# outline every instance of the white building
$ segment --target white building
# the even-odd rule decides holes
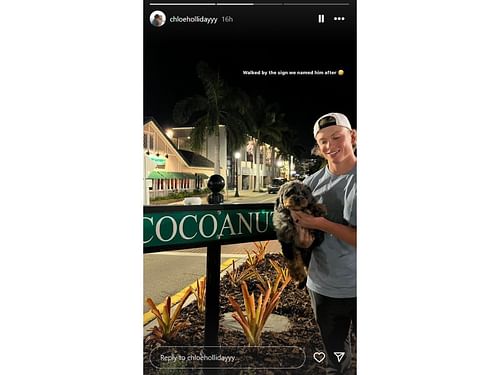
[[[270,145],[260,143],[260,149],[259,166],[256,162],[256,154],[255,139],[248,137],[248,141],[246,145],[237,150],[232,153],[228,150],[226,132],[224,124],[219,126],[220,148],[219,153],[221,170],[219,174],[225,178],[227,189],[234,189],[236,180],[235,174],[237,168],[238,176],[238,190],[255,190],[257,185],[257,168],[259,168],[260,188],[263,189],[269,184],[274,177],[287,177],[289,174],[289,164],[287,160],[282,160],[282,165],[278,166],[280,160],[276,157],[278,150],[274,148],[274,153]],[[189,127],[178,128],[168,128],[166,132],[172,143],[180,150],[192,150],[190,143],[190,135],[193,128]],[[215,135],[211,135],[206,138],[206,142],[202,149],[197,152],[201,155],[214,162],[217,152],[217,141]],[[238,162],[235,157],[237,151],[240,155]]]
[[[177,149],[193,151],[190,142],[190,135],[193,129],[192,127],[175,127],[166,129],[166,134],[172,142],[177,148]],[[220,151],[219,149],[220,166],[220,170],[218,173],[214,170],[209,174],[219,174],[225,178],[227,175],[227,142],[225,126],[219,124]],[[201,150],[195,152],[213,162],[215,167],[217,152],[217,140],[215,135],[207,136],[205,142]]]
[[[213,174],[214,163],[203,156],[187,150],[178,149],[167,136],[164,131],[153,118],[147,118],[144,124],[144,137],[143,141],[144,155],[144,204],[148,205],[151,199],[165,197],[170,193],[186,191],[192,191],[205,188],[209,176]]]

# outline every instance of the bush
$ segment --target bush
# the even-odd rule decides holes
[[[179,316],[182,308],[187,299],[192,293],[191,289],[188,288],[177,305],[175,311],[172,311],[171,306],[171,298],[169,295],[165,300],[165,304],[161,313],[157,308],[156,305],[151,298],[147,298],[147,302],[151,309],[150,311],[156,316],[159,325],[152,328],[152,334],[149,339],[158,341],[163,343],[167,340],[176,336],[179,331],[190,324],[188,321],[180,321]]]
[[[200,196],[206,195],[211,192],[207,189],[199,190],[200,189],[191,192],[187,191],[177,192],[173,192],[166,195],[157,197],[151,198],[151,201],[175,200],[179,200],[183,199],[187,197]]]

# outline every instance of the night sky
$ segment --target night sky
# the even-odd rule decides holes
[[[252,96],[262,95],[267,103],[278,102],[282,112],[286,114],[285,120],[289,126],[299,131],[302,143],[308,151],[314,143],[312,132],[313,123],[320,116],[328,112],[343,112],[350,118],[352,126],[356,128],[356,57],[354,7],[324,7],[318,10],[307,7],[241,7],[205,7],[196,9],[183,7],[145,7],[144,50],[144,117],[152,116],[163,126],[180,126],[172,122],[172,110],[176,102],[189,96],[203,93],[201,82],[196,75],[195,66],[201,60],[206,61],[212,69],[218,69],[223,79],[228,85],[241,88]],[[220,16],[217,25],[175,23],[167,22],[161,29],[149,25],[149,14],[158,8],[167,14],[167,20],[172,16]],[[337,71],[339,68],[345,71],[344,76],[329,75],[301,76],[244,76],[242,70],[272,70],[295,71],[302,70]],[[220,17],[230,14],[234,20],[233,24],[222,23]],[[317,13],[325,13],[325,24],[317,24]],[[348,21],[332,22],[334,16],[345,16]]]

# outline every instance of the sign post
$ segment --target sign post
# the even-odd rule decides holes
[[[218,346],[219,313],[220,309],[220,272],[221,250],[221,245],[217,244],[210,244],[207,249],[206,274],[206,291],[205,324],[204,346]]]

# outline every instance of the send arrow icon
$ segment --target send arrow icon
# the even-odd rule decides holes
[[[334,355],[337,357],[338,361],[339,362],[340,362],[345,354],[345,352],[334,352]]]

